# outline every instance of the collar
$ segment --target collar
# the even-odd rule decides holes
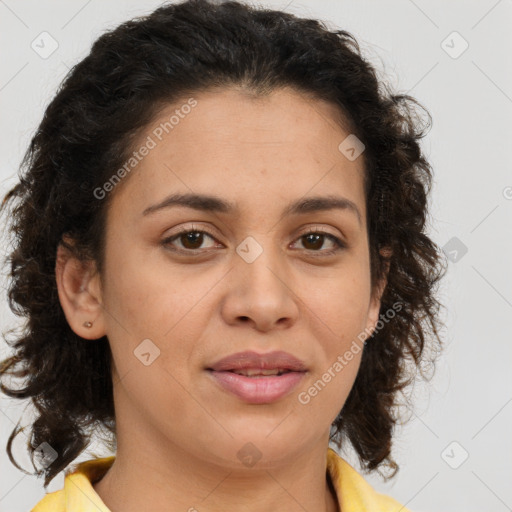
[[[64,489],[46,494],[31,512],[111,512],[106,506],[93,488],[93,484],[104,476],[115,460],[115,456],[96,458],[80,463],[65,473]],[[364,479],[358,472],[333,449],[329,446],[327,453],[326,475],[330,478],[336,493],[340,512],[411,512],[389,496],[378,493]]]
[[[377,492],[348,462],[338,455],[336,451],[329,447],[327,453],[327,473],[331,479],[338,499],[339,508],[341,512],[411,512],[391,497]]]

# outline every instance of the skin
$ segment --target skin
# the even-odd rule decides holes
[[[79,263],[59,245],[56,273],[60,300],[70,326],[79,335],[92,341],[106,334],[111,344],[118,445],[115,464],[94,488],[111,512],[149,510],[160,512],[191,510],[268,512],[272,510],[332,512],[339,509],[325,472],[330,425],[343,407],[361,362],[361,351],[307,404],[300,404],[297,394],[310,388],[365,329],[372,331],[378,319],[381,291],[371,290],[362,157],[350,162],[337,148],[350,133],[339,124],[339,111],[329,103],[308,98],[293,89],[279,89],[260,99],[235,88],[204,92],[193,96],[199,102],[114,190],[108,214],[104,275],[97,273],[93,262]],[[268,404],[249,404],[217,386],[205,368],[226,355],[245,350],[289,352],[305,362],[309,369],[299,386],[287,396]],[[184,207],[165,208],[144,217],[141,212],[175,192],[211,194],[239,204],[239,214],[203,212]],[[287,203],[309,196],[325,196],[335,194],[351,200],[358,208],[361,220],[348,208],[280,217]],[[264,250],[251,264],[238,255],[235,249],[250,235]],[[147,366],[133,353],[144,339],[150,339],[161,353]],[[337,245],[327,237],[308,241],[302,234],[319,228],[339,238],[348,246],[329,256],[322,256]],[[182,236],[164,245],[163,240],[177,233],[180,227],[210,231],[193,244]],[[252,468],[242,464],[236,453],[250,442],[262,457]],[[180,105],[169,105],[142,135],[142,141]],[[82,326],[86,320],[94,323],[89,329]],[[194,248],[203,256],[191,256]]]

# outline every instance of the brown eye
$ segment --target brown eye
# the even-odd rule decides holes
[[[205,231],[192,228],[183,229],[183,230],[176,234],[163,240],[162,245],[171,250],[178,252],[189,253],[193,254],[196,252],[204,252],[203,249],[211,249],[216,245],[212,245],[205,247],[203,245],[208,238],[214,241],[217,241],[212,235]]]
[[[202,245],[204,236],[203,232],[196,231],[192,231],[187,233],[179,235],[178,239],[179,239],[183,247],[187,249],[198,249]]]
[[[303,245],[307,248],[305,249],[320,249],[323,245],[325,237],[325,235],[311,233],[311,234],[301,236],[304,241],[305,239],[305,244],[303,241]]]
[[[299,237],[305,250],[320,253],[320,255],[331,255],[346,247],[346,245],[337,237],[333,235],[317,229],[317,230],[307,232]],[[330,241],[334,244],[334,248],[329,250],[320,250],[324,245],[326,239]]]
[[[163,240],[162,244],[167,248],[174,251],[191,254],[206,252],[205,250],[214,248],[215,244],[205,247],[203,246],[208,238],[216,243],[215,237],[206,231],[192,228],[183,229],[183,230],[176,234]],[[304,250],[314,253],[318,253],[318,256],[328,256],[334,254],[347,246],[337,237],[329,233],[323,232],[320,228],[303,234],[297,240],[301,240]],[[333,244],[333,248],[326,250],[321,250],[327,240]]]

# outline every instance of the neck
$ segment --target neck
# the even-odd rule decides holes
[[[111,512],[132,512],[147,509],[157,512],[187,511],[192,512],[229,512],[233,511],[260,512],[283,509],[291,512],[307,510],[313,512],[339,512],[338,500],[330,478],[326,478],[326,458],[327,446],[306,452],[285,464],[262,470],[247,469],[241,471],[214,465],[192,455],[175,453],[164,460],[160,457],[150,457],[142,450],[122,451],[118,442],[118,450],[114,464],[103,478],[92,486]]]

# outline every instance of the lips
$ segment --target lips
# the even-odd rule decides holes
[[[300,360],[288,353],[280,351],[271,352],[266,354],[260,354],[250,351],[246,351],[229,356],[218,361],[207,369],[216,384],[221,388],[245,402],[251,404],[268,404],[276,401],[290,394],[292,390],[298,386],[307,372],[305,364]]]
[[[307,371],[305,364],[301,360],[286,352],[280,351],[275,351],[268,353],[260,354],[252,350],[233,354],[218,361],[207,369],[217,371],[230,371],[244,375],[273,375],[292,371],[299,372]]]

